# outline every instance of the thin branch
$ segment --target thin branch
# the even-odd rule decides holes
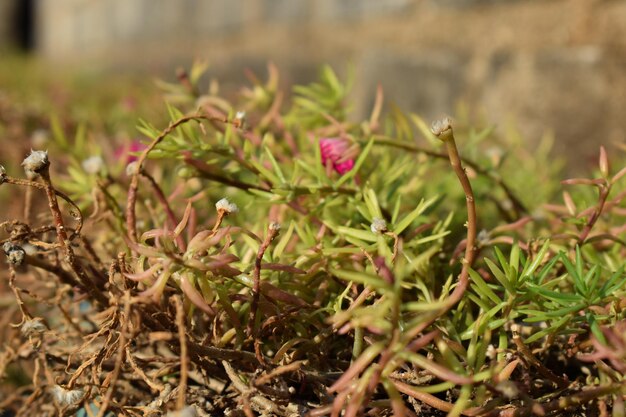
[[[256,338],[256,325],[255,325],[259,300],[260,294],[261,277],[260,276],[263,256],[274,238],[278,235],[280,227],[277,223],[272,222],[269,226],[265,239],[259,247],[255,261],[255,266],[253,276],[254,281],[253,290],[253,297],[251,303],[250,320],[249,318],[247,329],[248,335],[252,336]]]
[[[186,397],[187,385],[189,362],[189,358],[187,352],[187,341],[185,331],[185,316],[182,302],[179,296],[175,296],[174,299],[176,310],[176,319],[177,323],[180,349],[180,378],[178,390],[177,407],[180,410],[184,409],[186,405]]]

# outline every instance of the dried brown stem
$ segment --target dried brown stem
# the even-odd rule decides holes
[[[41,269],[51,273],[57,276],[64,283],[69,285],[73,287],[77,287],[82,288],[83,286],[76,279],[73,275],[64,269],[59,266],[53,265],[46,262],[42,259],[38,257],[29,255],[25,255],[24,259],[24,263]]]
[[[2,182],[3,183],[40,189],[45,191],[50,202],[50,197],[47,183],[51,184],[48,170],[46,169],[41,176],[44,181],[43,184],[33,181],[4,176]],[[73,232],[71,238],[80,234],[83,224],[83,217],[82,212],[75,202],[65,194],[52,187],[51,192],[56,196],[60,197],[73,207],[76,213],[75,218],[77,222],[77,226]],[[45,179],[43,174],[46,174]]]
[[[92,299],[104,306],[108,306],[108,299],[100,290],[92,280],[86,273],[78,261],[71,246],[69,241],[61,212],[56,198],[57,194],[49,175],[49,166],[47,166],[39,173],[43,182],[48,200],[49,208],[53,218],[57,234],[57,238],[59,245],[63,251],[65,256],[65,260],[69,265],[72,270],[79,278],[81,285],[90,295]],[[75,234],[79,234],[78,228]]]
[[[185,316],[183,308],[183,304],[179,296],[175,296],[174,300],[176,308],[176,317],[178,332],[180,351],[180,378],[178,390],[177,407],[181,411],[186,405],[186,397],[189,361],[189,357],[187,351],[187,340],[185,330]]]
[[[548,379],[552,381],[561,388],[567,387],[570,383],[566,378],[560,377],[555,374],[533,355],[533,354],[523,341],[519,335],[514,333],[513,340],[518,350],[522,355],[523,359],[536,368],[538,372]]]
[[[274,223],[270,223],[265,239],[259,247],[255,261],[255,266],[253,276],[254,281],[253,288],[253,295],[251,303],[250,320],[249,318],[247,329],[248,335],[252,336],[256,338],[256,319],[260,294],[261,277],[260,276],[263,256],[274,238],[278,235],[279,229],[278,225]]]
[[[618,393],[624,386],[623,382],[613,384],[604,386],[600,386],[580,391],[580,392],[562,396],[559,398],[546,403],[540,404],[544,412],[551,415],[566,415],[564,414],[555,414],[558,412],[565,412],[568,408],[578,406],[584,404],[611,394]],[[492,412],[480,414],[485,417],[528,417],[534,415],[533,409],[534,403],[530,403],[519,407],[492,410]]]
[[[449,412],[454,408],[454,404],[440,399],[431,394],[420,391],[410,385],[397,381],[392,380],[393,384],[398,391],[414,398],[438,410]],[[461,412],[461,415],[468,416],[475,416],[479,415],[480,411],[479,409],[468,409]]]
[[[254,381],[254,384],[257,386],[263,385],[268,383],[274,378],[285,373],[294,372],[299,370],[306,362],[304,359],[299,361],[295,361],[289,364],[277,367],[268,373],[261,376]]]
[[[9,277],[9,286],[12,290],[14,294],[20,310],[22,314],[22,318],[21,322],[17,326],[21,325],[27,320],[32,319],[32,316],[29,312],[22,298],[19,289],[15,286],[16,273],[15,268],[11,263],[9,266],[10,270]]]
[[[263,411],[272,415],[285,415],[282,409],[277,406],[274,402],[263,396],[255,393],[256,390],[251,388],[243,382],[232,365],[226,361],[222,361],[223,366],[229,379],[233,385],[235,389],[241,393],[244,399],[249,398],[257,411]]]
[[[126,333],[128,329],[128,325],[130,320],[130,312],[131,308],[130,297],[130,293],[126,292],[123,297],[124,303],[124,309],[122,314],[121,323],[122,323],[117,343],[118,349],[114,367],[110,380],[108,388],[101,406],[100,406],[97,417],[104,417],[111,401],[115,389],[115,385],[119,377],[124,360],[126,348],[127,348],[127,337]]]

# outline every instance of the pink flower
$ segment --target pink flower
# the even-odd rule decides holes
[[[353,158],[355,151],[348,140],[337,138],[322,138],[320,141],[320,145],[322,164],[326,166],[330,163],[333,169],[342,175],[351,170],[354,166],[354,158]]]
[[[133,154],[143,151],[147,146],[139,140],[136,139],[131,142],[120,146],[115,149],[114,154],[115,158],[120,161],[126,165],[137,160],[139,157]]]

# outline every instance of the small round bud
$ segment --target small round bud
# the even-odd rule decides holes
[[[89,174],[97,174],[101,171],[104,166],[104,162],[101,156],[95,155],[97,156],[92,156],[82,161],[82,166],[83,170]]]
[[[27,175],[34,177],[49,166],[48,154],[47,151],[33,151],[32,149],[30,155],[23,160],[22,165]]]
[[[70,405],[77,403],[84,398],[85,393],[82,389],[68,390],[58,385],[54,385],[52,392],[54,397],[60,406],[64,407]]]
[[[246,112],[244,111],[237,111],[234,119],[234,123],[236,127],[240,128],[244,128],[246,124]]]
[[[269,229],[272,231],[276,232],[280,231],[281,227],[280,223],[275,222],[271,222],[269,225]]]
[[[431,130],[434,135],[443,140],[450,138],[452,133],[451,119],[447,117],[440,120],[434,121],[431,126]]]
[[[494,360],[496,359],[497,355],[497,350],[493,344],[489,344],[486,351],[486,355],[489,359]]]
[[[599,164],[599,168],[601,173],[604,178],[607,178],[609,175],[609,162],[605,147],[601,145],[600,149]]]
[[[125,171],[127,176],[130,176],[128,177],[135,175],[137,172],[138,165],[137,161],[132,161],[126,166],[126,170]]]
[[[373,233],[380,234],[384,233],[388,231],[386,221],[380,218],[373,218],[370,228]]]
[[[515,383],[511,381],[502,381],[496,385],[496,389],[507,399],[513,399],[519,397],[519,390]]]
[[[42,319],[38,317],[32,319],[24,321],[21,327],[21,332],[24,336],[29,337],[36,334],[40,334],[47,330],[47,328]]]
[[[236,213],[238,212],[238,208],[236,204],[235,203],[231,203],[227,198],[221,198],[215,205],[216,209],[225,213],[226,214],[231,214]]]
[[[476,239],[477,239],[478,246],[484,246],[488,245],[491,238],[490,234],[487,230],[483,229],[478,234]]]
[[[9,242],[4,242],[3,249],[7,258],[9,263],[13,264],[18,266],[22,264],[25,256],[25,250],[19,246],[13,244]]]
[[[7,258],[10,263],[18,266],[22,264],[25,256],[25,252],[22,248],[18,248],[9,252],[7,255]]]

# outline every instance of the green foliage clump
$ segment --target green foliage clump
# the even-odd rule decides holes
[[[421,117],[394,109],[385,117],[381,90],[369,117],[355,123],[349,104],[349,88],[326,66],[315,84],[294,87],[290,96],[279,88],[278,72],[270,65],[266,83],[255,79],[230,101],[221,96],[215,82],[202,94],[201,79],[207,67],[199,64],[178,74],[178,84],[158,82],[166,94],[167,124],[139,121],[140,140],[107,145],[92,139],[107,128],[52,119],[48,153],[52,175],[46,166],[37,176],[21,181],[9,170],[2,174],[2,188],[14,185],[45,191],[51,213],[43,217],[31,193],[25,194],[26,221],[3,221],[7,256],[14,246],[28,247],[23,266],[11,265],[7,276],[22,312],[21,330],[31,344],[2,347],[0,366],[5,391],[11,384],[7,366],[18,358],[11,353],[32,345],[63,363],[45,365],[48,382],[39,381],[42,362],[34,349],[25,355],[40,365],[22,370],[32,394],[28,401],[42,405],[50,394],[59,412],[93,409],[127,415],[189,406],[219,414],[238,407],[274,415],[364,415],[523,415],[573,412],[587,406],[622,414],[625,364],[624,293],[624,170],[612,171],[603,148],[596,176],[558,182],[558,164],[552,163],[548,138],[532,154],[522,148],[516,134],[498,135],[492,128],[476,129],[461,115],[452,128],[438,123],[432,131]],[[25,278],[54,276],[45,289]],[[79,320],[55,318],[70,308]],[[563,185],[570,190],[555,204]],[[29,300],[48,299],[39,306]],[[34,326],[45,316],[46,326]],[[101,372],[108,365],[112,378]]]

